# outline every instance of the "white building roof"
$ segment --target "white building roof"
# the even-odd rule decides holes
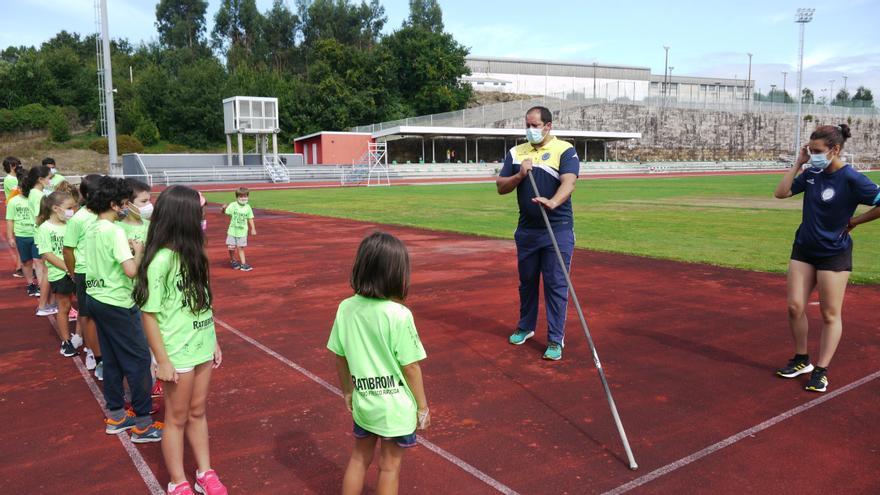
[[[525,133],[524,128],[511,129],[507,128],[445,127],[419,126],[396,126],[371,133],[374,139],[383,138],[399,135],[410,135],[428,137],[442,136],[491,137],[524,137]],[[552,134],[558,137],[569,138],[582,138],[604,140],[642,139],[641,132],[619,132],[597,131],[565,130],[552,129]]]

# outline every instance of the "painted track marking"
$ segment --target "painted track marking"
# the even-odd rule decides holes
[[[163,495],[167,492],[162,488],[155,475],[151,469],[126,433],[121,433],[116,435],[149,490],[151,495]],[[104,398],[90,374],[83,363],[78,357],[74,357],[73,360],[83,378],[102,410],[106,413]]]
[[[780,414],[755,426],[749,428],[685,457],[666,465],[603,494],[604,495],[619,495],[634,489],[705,457],[748,437],[771,427],[783,421],[808,410],[836,397],[872,381],[880,377],[880,371],[875,372],[845,386],[824,395]]]
[[[215,314],[214,322],[255,347],[315,382],[335,395],[341,398],[343,394],[341,390],[313,373],[242,332],[220,319]],[[519,495],[518,493],[465,461],[418,435],[417,441],[425,447],[501,493],[508,495]]]

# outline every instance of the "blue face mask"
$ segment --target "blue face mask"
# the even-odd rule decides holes
[[[542,131],[542,128],[526,128],[526,137],[529,142],[533,144],[538,144],[542,142],[544,138]]]
[[[810,153],[810,164],[812,168],[820,170],[824,170],[830,165],[831,161],[827,156],[826,153],[820,153],[816,154]]]

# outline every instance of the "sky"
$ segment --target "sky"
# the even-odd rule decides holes
[[[797,7],[815,7],[814,21],[806,25],[803,84],[820,97],[822,88],[840,90],[847,75],[846,85],[851,94],[858,85],[868,86],[880,97],[880,30],[875,26],[880,18],[880,0],[841,0],[820,2],[776,0],[725,2],[677,0],[662,2],[654,0],[562,0],[541,2],[517,0],[440,0],[446,29],[474,55],[607,63],[651,68],[655,74],[664,74],[664,45],[669,47],[669,63],[675,75],[745,78],[748,72],[748,53],[753,53],[752,76],[758,89],[768,92],[771,84],[783,87],[783,71],[788,72],[786,87],[790,93],[796,86],[799,26],[793,21]],[[0,45],[38,45],[63,29],[84,34],[95,31],[93,0],[0,0],[4,28],[0,33]],[[111,36],[128,38],[132,43],[155,40],[155,0],[107,0]],[[386,32],[398,28],[408,14],[408,0],[382,0],[388,19]],[[209,0],[208,21],[209,30],[221,0]],[[268,11],[273,0],[257,0],[258,8]],[[293,9],[294,0],[286,0]]]

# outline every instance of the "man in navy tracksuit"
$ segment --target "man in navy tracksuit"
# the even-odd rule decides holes
[[[568,294],[564,273],[559,264],[539,208],[545,208],[568,270],[574,247],[573,217],[570,198],[579,172],[579,161],[574,146],[551,135],[552,113],[545,107],[533,107],[526,112],[526,132],[527,142],[513,147],[508,152],[496,183],[499,194],[508,194],[516,188],[520,215],[515,237],[518,258],[520,305],[520,318],[516,331],[508,338],[511,344],[520,345],[534,335],[537,320],[539,281],[543,275],[548,327],[548,345],[543,359],[558,360],[562,358]],[[531,171],[541,194],[536,198],[527,175]]]

